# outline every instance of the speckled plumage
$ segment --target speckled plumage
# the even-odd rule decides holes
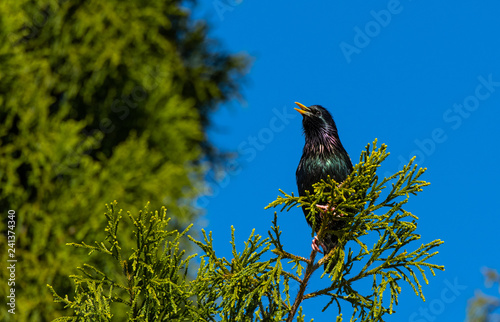
[[[300,197],[305,195],[305,191],[313,192],[313,184],[325,179],[329,176],[339,183],[343,182],[352,171],[353,167],[349,156],[342,144],[339,138],[337,127],[332,117],[328,111],[321,106],[317,105],[306,107],[301,104],[297,104],[301,109],[295,109],[303,115],[303,128],[305,136],[305,143],[302,156],[296,172],[296,178]],[[325,247],[326,254],[337,245],[338,239],[334,234],[323,237],[320,241]],[[342,228],[342,222],[338,221],[328,229],[337,230]],[[318,214],[316,217],[316,227],[320,228],[321,218]],[[307,219],[307,212],[304,207],[303,210],[309,225],[313,225],[311,221]]]

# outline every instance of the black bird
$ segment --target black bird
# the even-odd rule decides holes
[[[302,104],[295,102],[300,108],[295,108],[303,117],[302,123],[305,136],[305,143],[302,156],[296,172],[296,178],[299,194],[300,196],[304,196],[306,190],[313,194],[313,189],[312,185],[324,179],[327,179],[328,175],[338,183],[342,183],[352,171],[353,167],[349,156],[342,144],[339,138],[337,127],[331,115],[326,109],[319,105],[314,105],[307,107]],[[326,255],[337,245],[338,239],[336,235],[330,234],[318,240],[317,236],[313,239],[312,248],[317,251],[319,251],[318,243],[323,247]],[[329,230],[337,230],[343,228],[343,221],[337,221],[333,225],[328,227]],[[316,223],[315,228],[319,230],[322,215],[320,211],[316,217]],[[309,225],[312,226],[312,222],[307,217],[308,212],[303,206],[303,210]],[[324,211],[329,207],[320,205],[318,207]]]

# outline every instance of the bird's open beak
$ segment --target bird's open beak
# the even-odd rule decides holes
[[[295,103],[296,105],[300,107],[300,109],[298,108],[293,108],[303,115],[307,113],[309,109],[304,105],[300,103],[296,102]]]

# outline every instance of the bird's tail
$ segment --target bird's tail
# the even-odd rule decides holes
[[[325,255],[331,253],[329,252],[339,246],[339,241],[337,235],[330,233],[326,233],[322,238],[321,242],[325,249]],[[346,221],[331,221],[328,226],[328,230],[333,231],[337,231],[337,232],[346,227]],[[324,269],[329,275],[337,263],[333,263],[330,265],[330,269],[327,269],[328,263],[324,263]]]
[[[329,235],[325,236],[324,236],[322,240],[322,242],[325,248],[325,255],[327,254],[336,247],[338,246],[338,237],[332,234]],[[333,262],[329,270],[327,270],[328,262],[324,264],[324,270],[329,274],[335,265]]]

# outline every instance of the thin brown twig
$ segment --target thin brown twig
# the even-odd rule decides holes
[[[299,307],[301,303],[304,299],[304,294],[309,280],[315,268],[314,261],[317,252],[313,250],[311,253],[310,258],[307,262],[306,273],[305,271],[304,277],[301,281],[299,291],[294,302],[287,319],[287,322],[292,322]]]

